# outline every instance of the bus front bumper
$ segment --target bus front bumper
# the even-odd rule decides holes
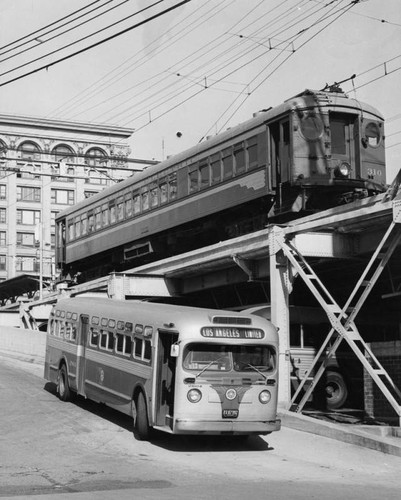
[[[228,421],[210,421],[190,420],[176,419],[174,426],[174,434],[229,434],[236,435],[253,434],[264,435],[281,429],[281,420],[275,420],[262,422],[242,421],[226,420]]]

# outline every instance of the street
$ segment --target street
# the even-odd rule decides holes
[[[0,356],[0,485],[0,498],[20,498],[95,499],[133,499],[241,499],[247,498],[312,499],[399,499],[401,459],[397,457],[287,428],[265,437],[252,437],[247,440],[211,437],[183,437],[160,434],[151,442],[136,442],[131,431],[131,419],[103,406],[79,398],[73,403],[63,403],[57,398],[54,387],[42,379],[43,367]]]

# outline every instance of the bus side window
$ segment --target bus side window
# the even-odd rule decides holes
[[[149,362],[151,359],[151,344],[150,340],[145,340],[141,338],[135,338],[134,341],[134,350],[133,354],[134,358]]]
[[[100,343],[99,347],[102,349],[109,350],[113,350],[114,346],[114,333],[106,330],[101,330],[100,335]]]
[[[151,344],[150,340],[145,340],[144,343],[144,351],[143,356],[144,360],[149,361],[151,360]]]
[[[71,324],[70,340],[75,342],[77,337],[77,328],[75,324]]]
[[[90,330],[90,335],[89,342],[91,346],[95,347],[99,346],[98,345],[99,332],[97,328],[93,328],[93,326]]]

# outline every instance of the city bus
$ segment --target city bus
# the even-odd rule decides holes
[[[174,434],[247,435],[254,434],[265,435],[280,429],[280,421],[277,417],[278,373],[278,336],[276,328],[268,320],[249,314],[138,301],[122,301],[106,298],[80,297],[59,300],[50,314],[47,336],[44,377],[57,385],[58,396],[63,401],[67,401],[77,394],[94,401],[105,404],[133,417],[134,436],[141,440],[150,439],[154,429]]]

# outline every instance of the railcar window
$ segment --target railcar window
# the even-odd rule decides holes
[[[370,122],[366,125],[365,129],[365,133],[366,139],[365,143],[373,147],[377,147],[380,143],[381,136],[380,129],[378,124],[374,122]]]
[[[87,233],[87,216],[85,215],[83,215],[81,221],[81,231],[82,235],[86,235]]]
[[[198,171],[196,168],[195,170],[189,171],[188,175],[189,177],[189,191],[190,193],[194,192],[198,190]]]
[[[73,223],[69,222],[68,225],[68,229],[69,239],[71,242],[74,238],[74,227]]]
[[[233,175],[233,159],[231,147],[223,150],[222,154],[223,172],[223,180],[225,180],[232,177]]]
[[[149,193],[150,192],[146,191],[142,193],[142,210],[144,211],[149,209]]]
[[[202,189],[208,187],[210,182],[210,173],[209,166],[206,160],[205,160],[200,163],[199,167],[200,181],[200,189]]]
[[[132,199],[131,194],[129,194],[125,196],[125,209],[126,217],[132,217],[133,212]]]
[[[176,173],[169,175],[169,200],[171,201],[177,198],[177,175]]]
[[[220,183],[221,179],[221,167],[220,154],[218,153],[211,156],[211,177],[212,184]]]
[[[258,166],[258,159],[257,140],[257,136],[255,136],[248,139],[247,140],[247,147],[248,159],[249,167],[250,169],[254,168]]]
[[[114,203],[115,202],[113,202],[109,204],[110,222],[110,224],[114,224],[116,221],[116,207]]]
[[[159,188],[155,187],[150,190],[150,204],[152,208],[158,206],[158,189]]]
[[[75,220],[75,234],[76,238],[79,238],[81,234],[81,222],[80,217],[77,217]]]
[[[162,204],[167,202],[168,200],[168,189],[167,182],[164,182],[160,184],[160,203]]]
[[[120,221],[124,219],[124,206],[123,199],[121,198],[119,198],[117,202],[117,220]]]
[[[239,143],[234,146],[234,152],[235,170],[236,174],[240,174],[244,172],[246,168],[246,162],[245,151],[243,143]]]
[[[93,214],[89,214],[88,219],[88,233],[92,232],[94,229],[94,216]]]
[[[311,114],[310,115],[306,115],[302,118],[301,123],[301,131],[304,137],[308,140],[313,141],[321,137],[323,133],[324,128],[322,120],[319,115]]]
[[[133,197],[133,202],[134,214],[138,214],[140,211],[140,203],[141,199],[139,194],[134,194]]]
[[[108,209],[108,205],[104,205],[102,208],[102,223],[103,227],[107,226],[108,224],[108,216],[109,212]]]
[[[101,212],[99,207],[97,210],[96,208],[95,219],[95,225],[96,229],[100,229],[102,224],[102,217]]]

